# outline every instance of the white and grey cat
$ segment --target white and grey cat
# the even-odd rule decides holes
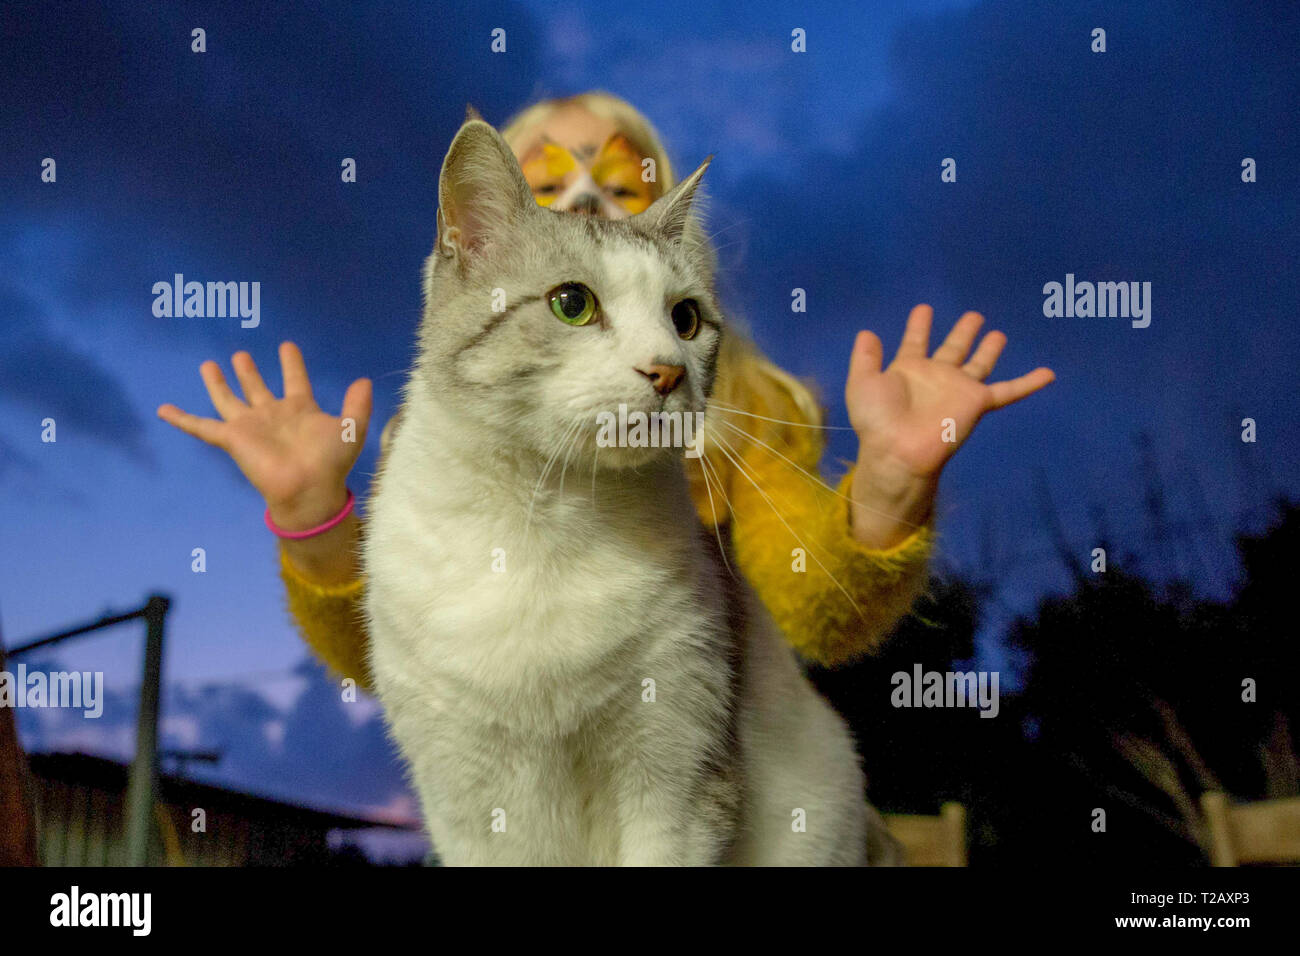
[[[597,447],[597,415],[619,409],[691,413],[705,410],[724,326],[714,291],[714,254],[691,210],[706,164],[640,215],[612,222],[538,207],[509,148],[491,125],[470,119],[456,135],[441,171],[437,243],[424,274],[425,309],[417,358],[371,505],[365,544],[366,601],[375,687],[417,789],[436,852],[448,864],[857,864],[865,862],[870,821],[859,765],[846,724],[815,691],[759,600],[724,568],[718,543],[703,531],[688,493],[681,449]]]

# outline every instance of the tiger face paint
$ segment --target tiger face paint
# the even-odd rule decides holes
[[[598,150],[588,147],[574,152],[544,137],[524,158],[520,165],[539,205],[561,211],[569,211],[615,219],[623,218],[644,211],[653,201],[652,184],[642,179],[642,156],[626,137],[614,132]]]

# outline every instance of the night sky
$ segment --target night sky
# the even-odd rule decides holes
[[[1050,498],[1069,545],[1085,558],[1104,528],[1117,559],[1159,576],[1185,575],[1204,593],[1225,594],[1236,573],[1230,535],[1266,521],[1270,495],[1300,493],[1296,404],[1300,134],[1300,24],[1295,3],[1143,2],[1048,4],[1027,0],[918,0],[861,4],[451,2],[374,5],[4,4],[0,95],[0,625],[6,646],[140,603],[153,590],[170,594],[164,723],[166,745],[224,749],[222,764],[194,774],[294,800],[415,817],[374,704],[342,705],[288,622],[260,499],[227,458],[155,419],[160,402],[212,415],[197,367],[247,348],[278,390],[277,344],[287,337],[302,345],[320,402],[335,412],[351,379],[376,380],[376,424],[351,486],[364,498],[379,437],[409,364],[420,307],[419,267],[433,244],[437,170],[469,102],[497,125],[533,99],[601,87],[630,99],[661,129],[676,167],[687,171],[712,152],[710,225],[722,253],[724,300],[782,367],[817,381],[836,425],[847,424],[841,394],[854,332],[872,328],[893,352],[910,306],[931,302],[941,333],[967,308],[1010,336],[999,377],[1050,365],[1059,379],[1044,392],[985,420],[947,470],[940,498],[941,568],[984,577],[997,587],[982,634],[982,666],[1010,666],[995,641],[1008,619],[1068,582],[1047,530],[1044,502]],[[66,645],[39,660],[104,672],[116,695],[99,721],[52,711],[19,714],[27,747],[130,755],[142,628],[127,627]],[[152,285],[179,272],[189,279],[261,282],[261,320],[154,317]],[[1043,285],[1075,279],[1152,283],[1152,324],[1139,330],[1122,318],[1045,318]],[[1163,485],[1169,533],[1157,541],[1142,505],[1151,475]],[[857,453],[851,434],[835,431],[827,470]],[[807,314],[789,311],[793,287],[807,289]],[[340,182],[342,158],[356,158],[358,182]],[[506,29],[507,53],[490,53],[491,30]],[[190,52],[192,28],[206,29],[207,53]],[[1257,420],[1258,442],[1240,441],[1242,418]],[[807,30],[807,53],[790,52],[793,28]],[[207,550],[207,573],[190,572],[193,548]],[[57,442],[41,442],[42,419],[56,419]],[[1093,28],[1106,29],[1107,52],[1091,52]],[[43,158],[56,159],[57,182],[41,182]],[[957,182],[941,182],[941,162],[956,159]],[[1242,182],[1243,158],[1257,161],[1257,182]]]

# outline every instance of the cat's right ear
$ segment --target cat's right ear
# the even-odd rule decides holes
[[[482,119],[468,119],[455,136],[443,164],[439,184],[438,230],[437,249],[443,257],[464,259],[480,256],[495,243],[503,241],[519,216],[537,207],[514,154],[497,131]]]

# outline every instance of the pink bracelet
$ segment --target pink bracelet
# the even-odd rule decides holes
[[[294,532],[279,528],[271,519],[269,507],[265,513],[264,518],[268,529],[281,538],[295,540],[305,539],[319,535],[333,528],[343,521],[353,510],[355,499],[353,492],[349,489],[346,503],[338,514],[326,522],[318,526],[307,530]]]

